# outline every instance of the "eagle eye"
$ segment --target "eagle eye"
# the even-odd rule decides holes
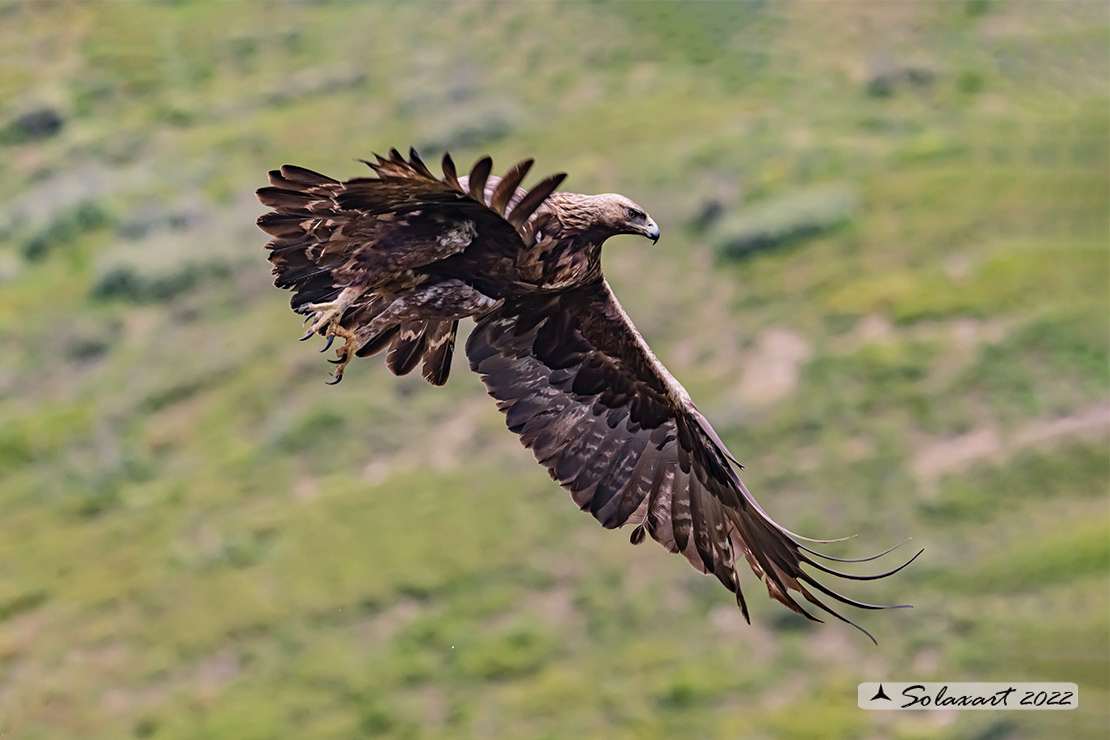
[[[645,218],[645,214],[643,212],[633,208],[627,208],[627,215],[630,220],[641,220]]]

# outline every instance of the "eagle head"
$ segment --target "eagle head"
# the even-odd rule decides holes
[[[623,234],[641,235],[651,239],[654,244],[660,238],[660,231],[658,226],[642,207],[623,195],[611,193],[593,196],[597,210],[597,220],[611,231],[612,235]]]

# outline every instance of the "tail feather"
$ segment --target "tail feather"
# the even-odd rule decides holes
[[[382,351],[392,341],[399,331],[399,326],[393,326],[369,338],[363,339],[360,331],[356,330],[356,334],[361,341],[359,348],[355,353],[356,357],[367,357],[372,356]]]
[[[427,333],[427,347],[423,355],[424,359],[422,370],[422,376],[432,385],[440,386],[446,383],[450,370],[458,324],[458,320],[430,323]]]
[[[393,342],[386,360],[387,367],[396,375],[401,376],[410,373],[416,366],[423,355],[426,345],[426,333],[428,321],[405,321],[399,326],[400,330]]]
[[[387,328],[372,336],[366,336],[356,329],[360,345],[355,357],[366,357],[374,355],[389,347],[386,364],[390,371],[399,376],[408,374],[423,361],[421,374],[430,384],[439,386],[445,384],[449,376],[458,326],[458,320],[421,320],[403,322]],[[370,320],[357,315],[359,327],[364,328],[370,326]]]

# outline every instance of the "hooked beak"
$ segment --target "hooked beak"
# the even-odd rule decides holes
[[[653,244],[657,243],[660,237],[660,231],[658,225],[649,217],[647,220],[643,233],[644,236],[652,240]]]

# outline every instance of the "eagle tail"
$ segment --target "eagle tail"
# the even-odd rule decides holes
[[[392,340],[386,362],[387,367],[398,376],[406,375],[422,362],[422,376],[432,385],[441,386],[445,384],[448,378],[455,342],[458,320],[419,320],[405,322],[400,325]]]
[[[446,382],[449,372],[458,320],[415,320],[403,322],[399,327],[398,333],[392,341],[386,362],[388,368],[395,374],[399,376],[408,374],[423,361],[422,376],[433,385],[441,386]]]
[[[426,333],[427,339],[423,359],[422,375],[432,385],[441,386],[445,384],[448,377],[456,339],[458,320],[452,321],[430,322]]]
[[[409,375],[422,361],[422,376],[432,385],[441,386],[445,384],[449,375],[455,345],[458,320],[411,320],[391,325],[375,333],[367,333],[374,315],[364,319],[361,313],[356,318],[359,324],[355,331],[358,347],[355,356],[361,358],[375,355],[388,348],[386,362],[387,368],[397,376]]]

